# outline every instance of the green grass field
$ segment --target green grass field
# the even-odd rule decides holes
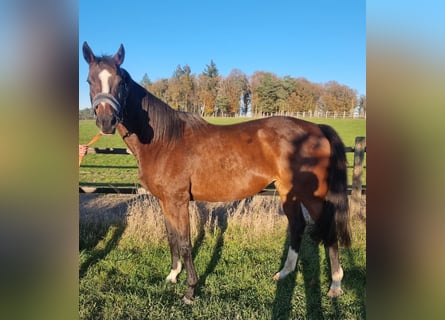
[[[126,155],[116,155],[93,154],[85,156],[83,160],[79,172],[79,182],[81,186],[103,186],[126,187],[133,187],[139,184],[137,176],[137,165],[134,157]],[[366,119],[324,119],[312,118],[308,120],[318,123],[324,123],[332,126],[339,134],[346,146],[354,146],[356,136],[366,136]],[[94,137],[98,130],[93,120],[81,120],[79,123],[79,144],[86,144]],[[104,148],[127,148],[120,135],[116,134],[111,136],[103,136],[91,147]],[[206,118],[207,121],[216,124],[230,124],[250,120],[249,118]],[[353,165],[353,154],[348,152],[347,156],[349,165]],[[349,176],[348,181],[351,185],[351,178],[352,170],[349,170]],[[366,184],[366,169],[363,178],[363,184]]]
[[[186,289],[186,277],[184,269],[175,285],[164,281],[170,269],[170,254],[158,201],[152,197],[144,195],[132,199],[118,205],[108,203],[104,196],[82,202],[80,225],[80,299],[79,314],[81,319],[365,319],[366,279],[366,235],[364,218],[354,217],[352,222],[353,244],[350,249],[340,248],[341,261],[344,271],[343,287],[344,295],[334,299],[327,297],[330,281],[328,258],[323,246],[315,244],[306,231],[300,253],[297,270],[281,281],[276,282],[271,278],[283,265],[287,251],[287,219],[280,213],[278,197],[257,196],[246,202],[218,204],[190,203],[191,210],[193,255],[199,279],[197,297],[193,305],[185,305],[179,300]],[[100,208],[97,212],[90,210],[95,201],[99,201]]]
[[[271,278],[283,265],[287,251],[287,220],[281,212],[278,196],[256,196],[246,201],[230,203],[202,203],[194,202],[190,203],[193,251],[194,260],[200,282],[196,300],[193,305],[185,305],[179,300],[186,289],[185,269],[178,277],[178,284],[174,285],[164,282],[170,270],[170,256],[163,219],[158,200],[148,195],[80,195],[79,247],[79,318],[85,319],[366,319],[366,218],[364,197],[361,215],[352,217],[353,244],[350,249],[340,248],[340,257],[344,272],[343,286],[344,295],[334,299],[326,297],[330,282],[328,259],[324,247],[313,242],[306,231],[300,252],[297,269],[282,281],[276,282]],[[106,155],[86,155],[80,170],[80,183],[120,183],[137,184],[136,162],[132,156]],[[365,135],[365,120],[344,120],[320,119],[319,122],[330,124],[337,130],[347,145],[352,145],[356,136]],[[93,121],[80,121],[80,143],[86,143],[98,132]],[[101,137],[94,147],[126,147],[119,135]],[[209,122],[227,123],[228,119],[209,118]]]

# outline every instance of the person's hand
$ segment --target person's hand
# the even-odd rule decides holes
[[[83,156],[82,157],[86,155],[88,151],[88,145],[79,145],[79,156]]]

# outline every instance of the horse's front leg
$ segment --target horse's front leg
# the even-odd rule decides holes
[[[188,205],[188,197],[187,200],[178,201],[178,199],[166,199],[161,201],[163,211],[167,228],[172,258],[172,268],[170,273],[166,279],[174,283],[175,283],[177,274],[180,272],[182,266],[179,258],[182,257],[185,265],[187,276],[188,289],[183,298],[184,303],[190,303],[193,301],[195,294],[195,290],[198,283],[198,278],[196,274],[195,267],[192,258],[192,249],[190,233],[190,223]]]
[[[168,239],[171,255],[171,270],[169,274],[166,278],[166,281],[176,284],[177,282],[177,275],[181,272],[182,268],[182,264],[180,258],[179,248],[178,243],[178,237],[176,232],[171,225],[168,219],[165,219],[165,223],[167,231]]]
[[[338,248],[338,243],[336,242],[328,247],[330,261],[332,282],[330,288],[328,292],[328,297],[336,297],[344,293],[341,287],[341,281],[343,277],[343,270],[340,264]]]

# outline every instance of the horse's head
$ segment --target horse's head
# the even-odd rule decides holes
[[[90,98],[96,119],[96,123],[103,134],[114,134],[117,125],[122,119],[123,109],[125,105],[128,92],[127,74],[125,70],[121,69],[120,66],[123,62],[125,53],[122,43],[119,49],[114,56],[108,56],[96,57],[86,42],[83,43],[83,55],[86,61],[89,65],[89,72],[87,81],[90,87]]]

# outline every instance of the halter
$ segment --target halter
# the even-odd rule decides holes
[[[97,106],[102,102],[110,104],[112,108],[116,111],[117,117],[120,119],[122,108],[120,104],[114,96],[110,94],[106,93],[98,93],[93,99],[92,104],[94,110],[96,106]]]
[[[99,93],[94,96],[92,103],[93,110],[95,110],[95,108],[97,106],[101,103],[107,103],[115,110],[118,121],[121,122],[122,120],[122,112],[123,108],[122,106],[116,98],[112,95],[108,93]],[[128,92],[128,84],[125,80],[122,96],[123,97],[122,101],[125,102],[127,98]],[[94,112],[95,116],[96,115],[95,111]],[[125,73],[122,74],[125,75]]]

